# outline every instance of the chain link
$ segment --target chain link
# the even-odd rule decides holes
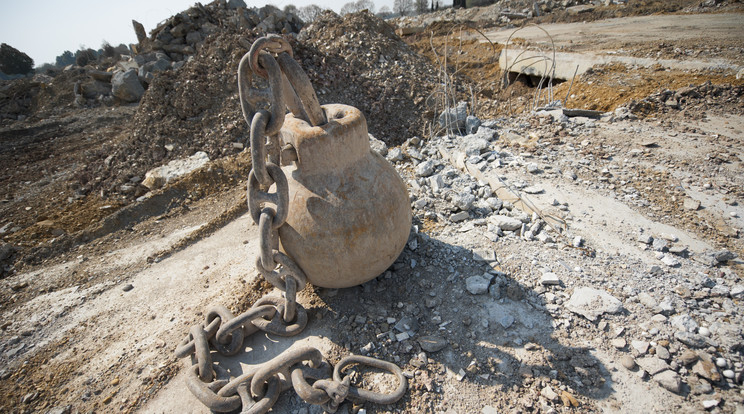
[[[297,154],[291,146],[280,147],[278,133],[283,123],[287,107],[298,117],[317,125],[325,123],[326,118],[308,78],[294,59],[288,42],[280,36],[270,35],[256,41],[240,61],[238,76],[239,94],[243,115],[251,127],[250,136],[252,167],[248,182],[248,206],[252,218],[259,228],[259,253],[256,259],[256,268],[263,277],[283,293],[283,297],[265,296],[255,302],[250,309],[236,317],[224,306],[210,307],[203,323],[193,326],[175,350],[179,358],[192,357],[187,373],[187,385],[190,391],[211,410],[217,412],[230,412],[241,408],[242,414],[267,413],[276,402],[280,393],[292,387],[305,402],[322,406],[324,410],[333,413],[345,399],[388,404],[398,401],[405,393],[407,382],[399,367],[391,363],[367,357],[353,356],[345,358],[332,370],[318,349],[311,347],[290,348],[279,355],[231,380],[223,367],[213,363],[210,345],[221,355],[229,356],[239,353],[246,338],[259,331],[279,336],[295,336],[304,329],[308,321],[307,312],[296,300],[297,292],[305,288],[308,279],[296,262],[279,250],[279,229],[286,221],[289,211],[289,190],[287,178],[279,166],[296,160]],[[341,377],[341,372],[353,363],[385,370],[398,378],[399,386],[393,394],[383,394],[351,387],[349,376]],[[269,89],[252,89],[250,71],[268,80]],[[268,104],[268,109],[257,109],[262,102]],[[307,378],[314,380],[312,385],[308,383]]]

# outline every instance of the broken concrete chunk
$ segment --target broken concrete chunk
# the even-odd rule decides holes
[[[138,74],[136,69],[130,69],[126,71],[115,73],[112,78],[112,92],[114,96],[126,102],[138,102],[145,92],[145,89],[139,81]]]
[[[204,151],[200,151],[185,159],[174,160],[163,166],[158,167],[147,172],[143,181],[143,185],[152,190],[160,188],[169,182],[187,174],[205,165],[209,160],[208,156]]]
[[[575,289],[570,299],[566,304],[567,309],[573,312],[581,315],[594,322],[600,316],[605,313],[615,314],[620,312],[623,308],[622,303],[615,297],[604,291],[586,287],[580,287]]]

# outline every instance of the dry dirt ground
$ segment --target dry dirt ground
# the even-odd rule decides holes
[[[497,59],[504,42],[495,34],[490,44],[474,29],[437,23],[430,30],[405,39],[439,69],[446,55],[455,95],[469,99],[471,111],[497,131],[477,171],[458,158],[459,138],[445,137],[433,126],[399,147],[403,155],[392,161],[410,186],[415,226],[408,246],[391,270],[363,286],[339,290],[308,287],[298,299],[310,312],[310,324],[299,337],[289,339],[258,335],[245,343],[246,352],[222,362],[234,376],[294,345],[314,344],[332,364],[348,353],[365,353],[397,363],[410,379],[405,398],[391,406],[343,404],[340,412],[430,412],[453,413],[530,412],[744,412],[744,351],[741,259],[711,264],[700,260],[713,251],[728,250],[742,258],[744,129],[741,82],[732,70],[685,70],[661,67],[603,66],[577,77],[571,88],[570,107],[612,112],[599,119],[532,113],[534,88],[520,80],[504,88]],[[257,230],[245,208],[245,182],[250,165],[247,152],[228,151],[201,170],[137,203],[129,203],[90,189],[98,177],[84,175],[86,163],[124,139],[137,107],[55,108],[43,119],[3,124],[0,133],[2,237],[4,270],[0,282],[0,412],[80,413],[95,412],[208,413],[186,388],[184,364],[173,355],[175,347],[211,304],[223,304],[235,312],[246,310],[262,293],[278,294],[258,279],[253,263],[258,247]],[[590,37],[569,39],[565,49],[597,52],[621,48],[628,56],[679,59],[721,59],[740,67],[744,62],[742,29],[730,36],[712,36],[703,26],[698,35],[677,36],[673,24],[656,39]],[[526,197],[539,210],[561,219],[563,230],[550,232],[553,242],[538,241],[510,231],[499,233],[483,210],[471,210],[466,221],[451,220],[457,193],[468,190],[482,197],[503,182],[513,191],[538,186],[543,191]],[[580,286],[601,289],[621,300],[623,310],[591,320],[567,310],[567,301]],[[688,315],[710,335],[701,347],[676,340],[675,316]],[[429,158],[454,192],[435,193],[415,168]],[[273,412],[302,413],[319,412],[288,391],[281,396]],[[661,385],[651,361],[663,360],[681,383],[674,393]],[[466,289],[466,278],[479,275],[491,277],[489,293],[474,295]],[[420,339],[433,336],[447,343],[439,352],[423,352]],[[686,351],[702,361],[724,361],[704,376]],[[379,375],[367,377],[369,386],[389,390],[390,378]],[[646,235],[667,244],[666,251],[639,241]],[[403,320],[412,338],[399,340],[395,326]],[[555,96],[564,97],[570,88],[567,82],[555,86]],[[495,252],[493,260],[481,261],[473,252]],[[435,102],[421,111],[432,119],[438,107]],[[555,285],[541,282],[547,272],[561,280]],[[525,47],[539,41],[524,34],[518,42]],[[685,246],[685,254],[669,256],[670,248]],[[699,17],[715,26],[715,13]],[[627,356],[642,367],[626,368]],[[619,23],[598,21],[602,28]],[[674,310],[658,308],[668,301]]]

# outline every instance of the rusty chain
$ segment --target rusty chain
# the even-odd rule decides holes
[[[405,394],[407,381],[398,365],[372,358],[352,355],[341,360],[335,368],[326,363],[318,349],[311,347],[290,348],[274,358],[256,366],[232,379],[221,365],[213,363],[211,347],[221,355],[230,356],[241,352],[245,339],[259,331],[285,337],[297,335],[305,328],[308,320],[306,309],[296,301],[296,293],[307,285],[307,278],[299,266],[288,256],[280,251],[278,230],[286,221],[289,210],[288,180],[279,165],[297,160],[291,148],[280,148],[278,134],[283,124],[287,107],[297,117],[319,126],[327,121],[307,75],[293,58],[290,44],[277,34],[257,39],[240,62],[238,72],[239,96],[243,115],[250,126],[250,142],[252,165],[248,183],[248,203],[250,214],[259,229],[259,251],[255,265],[261,275],[283,293],[283,297],[265,296],[255,302],[249,310],[235,317],[225,306],[210,307],[202,324],[193,326],[176,349],[176,357],[188,358],[187,388],[213,412],[231,412],[240,408],[242,414],[267,413],[276,402],[280,393],[291,388],[307,403],[321,405],[325,411],[333,413],[345,399],[391,405]],[[397,378],[398,386],[394,392],[385,394],[352,387],[350,375],[341,375],[346,368],[354,364],[367,366],[388,372]],[[268,80],[269,87],[265,89],[251,89],[251,71]],[[260,109],[263,103],[269,109]]]

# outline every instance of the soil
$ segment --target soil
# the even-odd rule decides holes
[[[601,65],[569,82],[554,85],[554,94],[566,107],[610,112],[601,121],[589,119],[559,123],[531,112],[535,89],[527,82],[504,83],[498,59],[503,43],[487,41],[487,28],[504,27],[483,8],[469,21],[430,24],[423,32],[400,38],[391,26],[365,12],[341,17],[327,13],[291,42],[298,62],[308,72],[322,103],[339,102],[358,106],[368,119],[371,134],[407,154],[396,164],[415,200],[427,197],[413,174],[418,154],[434,159],[471,189],[482,186],[439,156],[438,146],[448,144],[435,120],[446,101],[467,100],[472,114],[498,128],[498,152],[514,154],[499,177],[515,187],[527,180],[545,189],[532,200],[546,210],[564,205],[569,231],[550,246],[509,234],[494,242],[478,218],[459,223],[449,221],[450,195],[414,209],[413,241],[387,273],[361,286],[338,291],[309,287],[298,295],[312,317],[303,335],[288,339],[257,335],[245,344],[253,351],[223,361],[233,374],[299,343],[317,346],[331,364],[350,353],[365,353],[401,365],[409,378],[409,390],[401,401],[391,406],[364,404],[365,412],[480,412],[488,406],[500,412],[630,412],[642,405],[649,411],[703,411],[703,401],[718,400],[713,412],[741,412],[741,380],[713,381],[710,394],[694,392],[699,376],[677,369],[688,388],[676,395],[617,363],[625,354],[644,359],[628,347],[609,345],[620,327],[628,339],[647,339],[654,350],[671,339],[675,362],[683,350],[665,324],[649,335],[652,312],[637,301],[638,292],[650,292],[660,301],[702,275],[726,284],[742,284],[742,260],[712,268],[684,257],[681,266],[650,274],[649,267],[659,263],[651,250],[639,248],[638,233],[676,235],[696,257],[724,248],[744,258],[742,157],[744,80],[730,70],[689,70]],[[73,68],[48,78],[2,82],[0,103],[21,102],[12,112],[17,118],[0,120],[0,313],[0,411],[15,413],[48,412],[208,412],[186,389],[186,373],[172,352],[191,326],[202,320],[209,304],[225,304],[237,315],[266,293],[279,294],[257,276],[252,262],[258,247],[257,230],[246,210],[245,189],[251,155],[232,143],[245,143],[246,129],[236,97],[236,65],[255,35],[226,31],[213,35],[182,70],[158,74],[140,104],[75,103],[71,84],[87,79],[84,71]],[[701,35],[688,40],[578,41],[567,49],[597,51],[620,49],[630,57],[723,59],[740,65],[742,50],[738,39]],[[577,14],[557,10],[529,22],[563,23],[659,13],[740,12],[741,3],[632,1]],[[561,309],[573,288],[588,285],[605,289],[622,300],[626,311],[593,322]],[[204,150],[212,160],[208,166],[146,197],[140,182],[150,168]],[[704,296],[710,291],[691,289],[679,299],[705,325],[699,309],[728,310],[725,323],[740,324],[741,297]],[[741,376],[741,332],[716,336],[720,346],[699,351],[722,357]],[[470,295],[464,288],[467,276],[493,274],[499,297]],[[278,401],[273,412],[316,412],[288,391]],[[419,325],[412,340],[397,340],[394,324],[407,318]],[[441,352],[422,352],[420,337],[438,334],[448,343]],[[498,260],[488,263],[473,259],[473,250],[493,248]],[[547,288],[538,281],[545,270],[557,272],[562,284]],[[378,373],[366,381],[388,390],[392,380]],[[540,163],[542,176],[525,172],[523,161]],[[689,197],[702,202],[699,210],[684,207]],[[568,235],[584,237],[583,247],[574,247]],[[541,393],[548,386],[560,396],[550,400]],[[341,409],[354,413],[363,406],[345,403]],[[512,39],[527,46],[533,39]]]

